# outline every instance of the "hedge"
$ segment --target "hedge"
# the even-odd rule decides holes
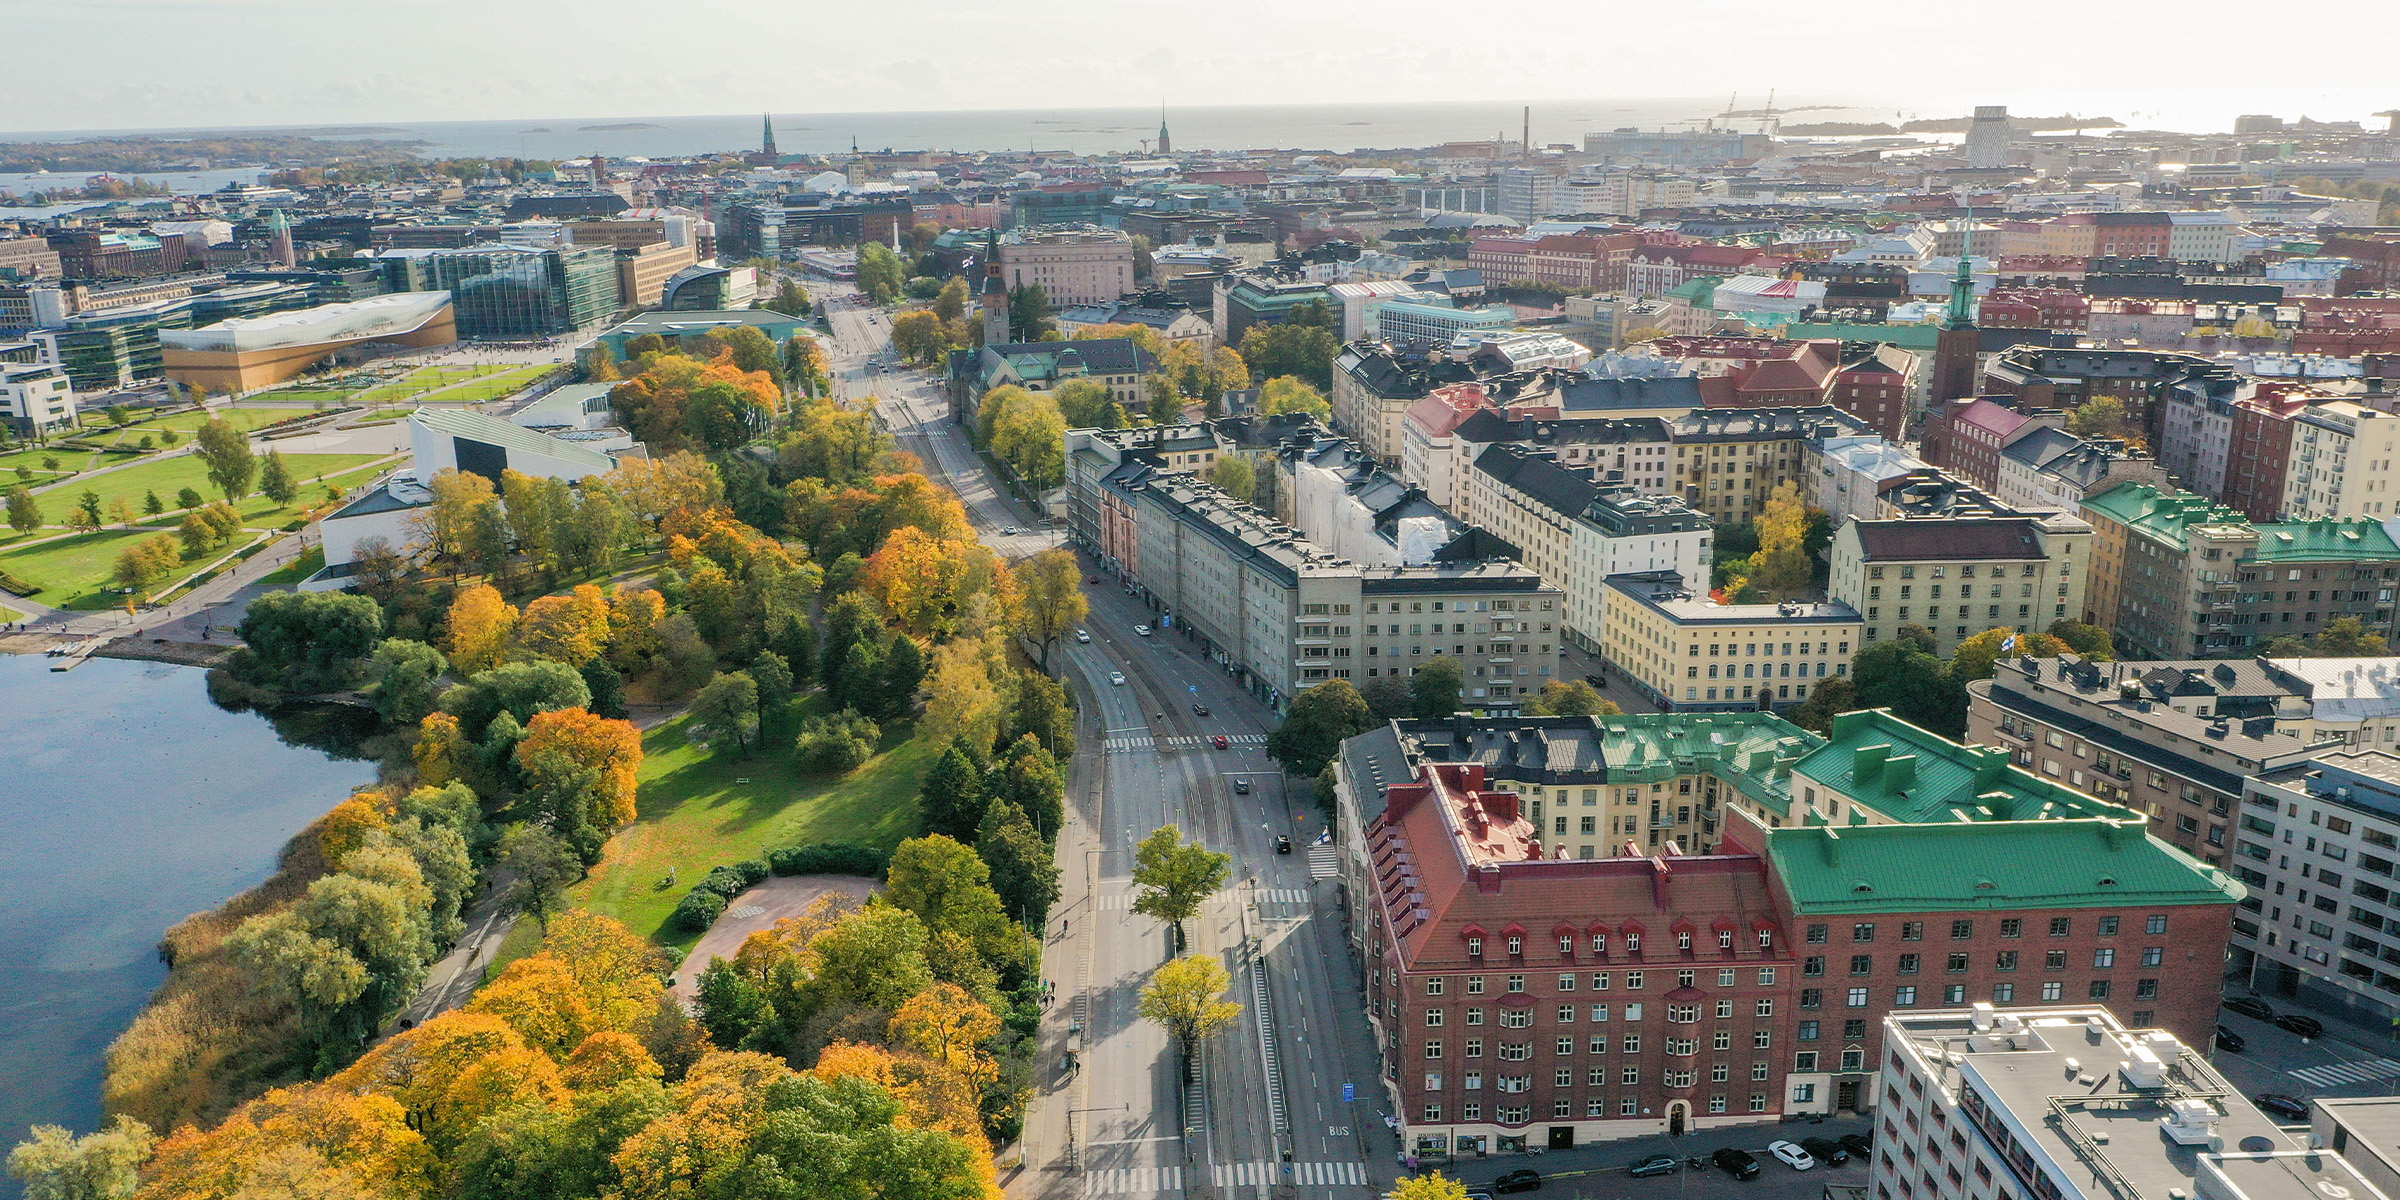
[[[875,847],[835,843],[817,843],[776,849],[769,853],[768,862],[774,874],[780,876],[823,874],[841,874],[879,878],[888,867],[888,853]]]
[[[726,897],[715,892],[696,887],[685,895],[673,913],[673,919],[680,928],[695,933],[705,932],[723,912],[726,906]]]

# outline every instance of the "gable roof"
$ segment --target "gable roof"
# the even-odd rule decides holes
[[[2021,559],[2038,560],[2047,559],[2037,522],[2030,518],[1960,518],[1953,519],[1853,521],[1846,528],[1855,529],[1864,561],[1909,561]]]

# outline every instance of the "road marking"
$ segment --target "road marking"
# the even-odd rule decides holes
[[[1181,1190],[1182,1186],[1182,1168],[1178,1166],[1160,1167],[1112,1168],[1089,1169],[1085,1173],[1083,1194],[1087,1196],[1139,1195]]]
[[[1339,857],[1337,849],[1329,844],[1311,844],[1307,856],[1311,879],[1331,879],[1339,875]]]
[[[1262,889],[1254,894],[1259,903],[1276,904],[1305,905],[1311,903],[1313,897],[1309,889]],[[1135,899],[1134,893],[1117,893],[1098,897],[1097,906],[1102,911],[1120,911],[1130,909]]]
[[[2389,1079],[2400,1075],[2400,1063],[2388,1058],[2352,1061],[2292,1070],[2287,1074],[2313,1086],[2327,1087]]]
[[[1299,1186],[1365,1186],[1368,1182],[1364,1163],[1352,1162],[1302,1162],[1291,1164],[1293,1181]],[[1213,1171],[1214,1185],[1220,1188],[1247,1186],[1265,1186],[1280,1182],[1282,1164],[1273,1162],[1218,1164]]]
[[[1180,735],[1167,737],[1143,736],[1111,736],[1104,739],[1104,749],[1109,752],[1124,753],[1159,750],[1163,748],[1187,749],[1205,746],[1213,747],[1215,735]],[[1266,736],[1262,734],[1231,734],[1226,736],[1229,747],[1256,748],[1266,745]]]

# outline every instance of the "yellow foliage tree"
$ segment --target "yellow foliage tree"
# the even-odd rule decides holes
[[[1796,484],[1787,482],[1774,489],[1755,523],[1761,547],[1749,558],[1747,574],[1749,582],[1779,599],[1808,589],[1813,575],[1813,566],[1804,548],[1808,511]]]
[[[580,668],[599,656],[609,644],[610,606],[608,599],[595,584],[579,585],[566,595],[544,596],[527,604],[517,624],[517,651],[522,654],[558,661]]]
[[[422,780],[428,786],[439,787],[457,778],[466,745],[460,725],[455,717],[445,713],[435,712],[425,717],[419,726],[418,738],[412,753]]]
[[[617,1194],[624,1200],[678,1200],[708,1194],[703,1184],[745,1160],[751,1132],[763,1113],[766,1087],[794,1073],[776,1057],[752,1052],[713,1052],[694,1065],[676,1092],[677,1110],[657,1119],[625,1141],[613,1160],[621,1179]]]
[[[561,959],[538,953],[510,964],[500,976],[475,996],[466,1011],[496,1015],[518,1033],[528,1045],[556,1059],[563,1059],[595,1031],[595,1022],[572,971]]]
[[[556,958],[568,968],[597,1029],[632,1033],[650,1018],[664,989],[660,977],[668,967],[668,959],[657,946],[609,917],[572,909],[553,918],[541,954]]]
[[[322,1084],[273,1090],[237,1110],[213,1130],[187,1125],[160,1143],[143,1172],[142,1200],[236,1200],[293,1194],[276,1186],[305,1178],[326,1188],[321,1194],[414,1197],[432,1196],[437,1165],[429,1144],[411,1125],[405,1107],[388,1097]]]
[[[894,1040],[956,1071],[978,1088],[997,1077],[996,1065],[982,1047],[999,1032],[999,1020],[990,1009],[953,983],[941,982],[911,998],[895,1012],[890,1025]]]
[[[408,1121],[440,1155],[455,1149],[485,1117],[519,1102],[554,1108],[567,1094],[555,1063],[531,1047],[506,1021],[488,1012],[448,1012],[379,1044],[329,1081],[334,1087],[387,1097],[404,1111]]]
[[[662,1069],[639,1040],[627,1033],[611,1030],[602,1030],[591,1035],[571,1053],[563,1067],[563,1077],[568,1086],[578,1091],[604,1090],[631,1079],[660,1079]]]
[[[628,721],[602,718],[579,708],[536,713],[526,725],[526,736],[515,749],[515,759],[533,787],[562,785],[585,770],[597,772],[598,782],[588,818],[596,829],[613,830],[631,822],[636,814],[637,775],[643,756],[640,734]]]
[[[380,802],[381,797],[374,793],[358,793],[336,806],[321,819],[319,830],[320,849],[326,863],[338,863],[351,851],[359,847],[371,832],[388,828],[388,820]]]
[[[479,583],[459,593],[451,605],[448,634],[445,649],[453,666],[462,674],[471,676],[499,665],[505,660],[519,614],[490,583]]]

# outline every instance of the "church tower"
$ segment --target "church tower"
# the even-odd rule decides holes
[[[278,265],[288,268],[297,266],[296,250],[289,224],[283,209],[271,209],[268,226],[272,256]]]
[[[1962,244],[1945,317],[1936,343],[1932,397],[1938,408],[1948,401],[1973,397],[1977,391],[1977,371],[1980,336],[1974,321],[1974,290],[1971,261],[1973,211],[1969,209],[1969,228]]]
[[[1172,145],[1165,114],[1164,106],[1162,101],[1161,112],[1161,118],[1156,145],[1158,154],[1164,156],[1172,153]]]
[[[761,155],[765,165],[774,165],[779,157],[770,114],[762,114],[762,150]]]
[[[1009,293],[1003,274],[1000,249],[996,228],[988,234],[985,256],[985,276],[981,289],[980,301],[985,335],[986,346],[1007,343],[1010,339]]]

